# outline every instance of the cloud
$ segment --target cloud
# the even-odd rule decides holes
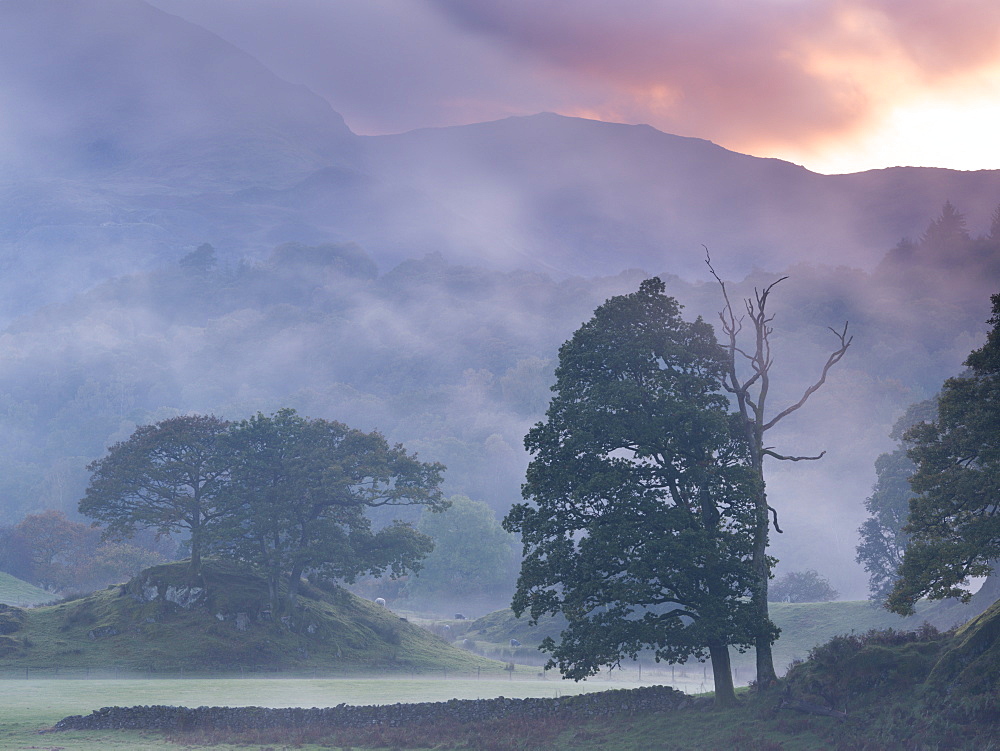
[[[941,136],[921,123],[934,106],[946,112],[1000,95],[1000,5],[993,0],[742,0],[574,0],[240,0],[150,0],[158,7],[196,22],[251,53],[285,79],[306,85],[329,100],[357,133],[374,134],[467,123],[546,111],[628,123],[647,123],[667,132],[706,138],[738,151],[806,161],[831,150],[865,152],[868,160],[908,159],[894,148],[904,135],[912,164]],[[944,132],[957,130],[972,144],[961,119],[950,119]],[[984,136],[979,153],[993,140]]]
[[[702,2],[626,0],[614,4],[587,0],[569,4],[551,1],[431,0],[439,8],[467,29],[533,57],[537,62],[589,80],[592,100],[584,106],[597,117],[649,122],[662,129],[710,138],[736,147],[837,137],[867,126],[900,98],[930,88],[953,86],[964,77],[1000,63],[1000,6],[990,0],[971,0],[948,4],[925,0],[757,0],[706,0]]]

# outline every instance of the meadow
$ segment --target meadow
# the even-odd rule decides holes
[[[535,669],[520,668],[515,674],[503,679],[466,677],[438,678],[415,676],[335,678],[329,679],[288,678],[218,679],[0,679],[0,749],[71,749],[83,751],[100,751],[104,749],[155,749],[194,748],[188,743],[172,743],[157,732],[121,731],[101,731],[42,733],[66,715],[87,714],[104,706],[169,705],[194,707],[211,706],[320,707],[341,704],[386,704],[504,697],[517,698],[543,698],[637,686],[634,674],[616,671],[579,684],[552,676],[540,677]],[[688,671],[687,680],[678,682],[689,691],[696,691],[704,684],[700,665]],[[647,670],[645,685],[656,682]],[[226,745],[211,748],[227,749]]]

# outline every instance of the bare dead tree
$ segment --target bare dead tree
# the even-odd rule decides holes
[[[756,518],[752,563],[757,586],[752,595],[763,624],[768,620],[767,592],[773,560],[767,555],[771,518],[776,532],[781,533],[776,509],[768,504],[763,466],[765,456],[782,461],[813,461],[821,459],[826,452],[813,456],[783,455],[765,444],[765,434],[780,421],[803,406],[812,395],[823,386],[832,367],[842,359],[854,338],[848,335],[848,322],[841,331],[830,329],[837,338],[838,346],[828,357],[817,380],[806,389],[798,401],[768,419],[766,405],[770,387],[770,370],[773,363],[770,340],[773,317],[767,310],[768,299],[773,289],[788,277],[780,278],[760,290],[755,288],[753,297],[743,299],[745,314],[736,315],[725,284],[713,267],[710,255],[706,247],[706,262],[712,275],[721,287],[725,307],[720,313],[724,343],[728,356],[728,368],[723,380],[723,388],[734,397],[751,456],[752,467],[757,479]],[[771,635],[763,633],[756,641],[757,685],[763,689],[773,684],[777,679],[773,663]],[[746,321],[751,347],[745,348],[740,345],[740,338]]]

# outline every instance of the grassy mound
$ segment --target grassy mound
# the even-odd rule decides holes
[[[271,614],[264,580],[225,562],[206,561],[200,576],[192,581],[184,563],[150,568],[128,583],[73,600],[30,610],[8,610],[15,623],[0,637],[3,665],[9,669],[89,669],[133,672],[214,674],[265,671],[348,673],[365,671],[502,670],[502,665],[460,650],[384,608],[337,588],[325,591],[306,586],[293,613]]]
[[[55,600],[53,594],[4,572],[0,572],[0,603],[22,607],[31,606]]]
[[[928,625],[914,632],[887,630],[838,637],[812,650],[808,660],[791,668],[784,682],[787,696],[823,707],[846,712],[848,720],[842,727],[828,726],[826,735],[840,747],[881,749],[900,748],[992,748],[1000,723],[1000,602],[956,631],[941,633]]]
[[[987,692],[996,692],[1000,686],[1000,601],[997,601],[983,613],[957,630],[947,649],[941,656],[928,677],[929,683],[950,693],[973,696]]]

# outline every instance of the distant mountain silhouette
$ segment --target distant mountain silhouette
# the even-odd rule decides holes
[[[0,269],[0,320],[57,301],[106,278],[176,260],[205,241],[213,244],[223,262],[261,258],[282,242],[357,242],[384,270],[406,259],[438,251],[448,260],[503,269],[526,268],[564,275],[612,274],[630,266],[704,279],[702,243],[714,250],[724,275],[741,276],[755,268],[780,269],[800,261],[874,268],[901,237],[918,235],[947,199],[966,213],[975,232],[1000,201],[1000,173],[906,168],[827,177],[781,161],[737,154],[703,140],[667,135],[647,126],[627,126],[545,114],[461,127],[422,130],[395,136],[357,137],[328,103],[304,88],[280,80],[256,60],[204,29],[134,0],[0,0]]]

